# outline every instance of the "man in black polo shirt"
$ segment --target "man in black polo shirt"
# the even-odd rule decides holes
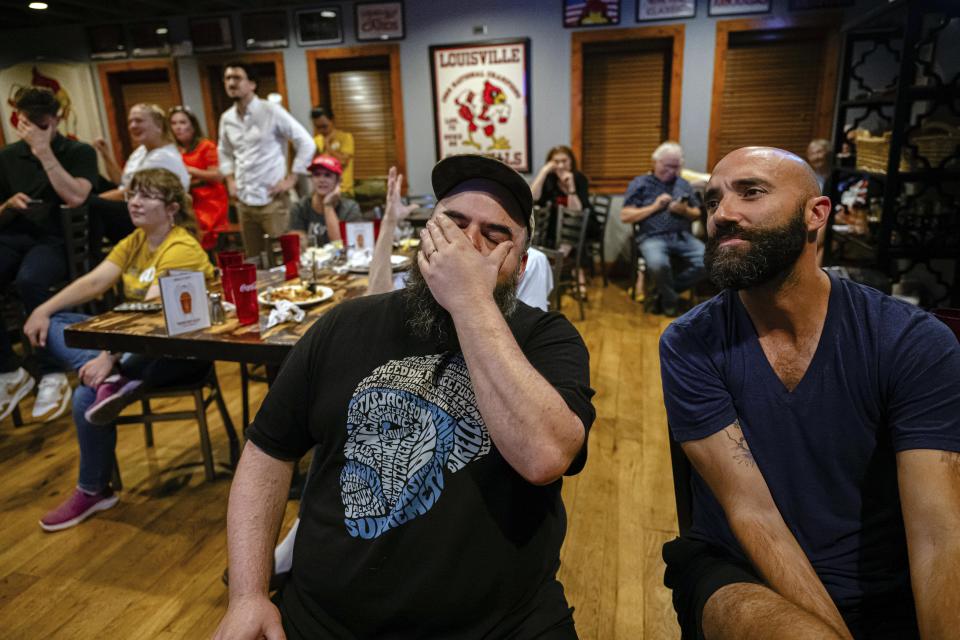
[[[29,87],[19,91],[15,98],[17,117],[17,132],[21,140],[0,149],[0,291],[13,283],[28,313],[50,296],[50,288],[67,277],[68,271],[59,216],[60,206],[78,207],[85,202],[98,175],[95,150],[88,145],[68,139],[58,133],[60,104],[49,89]],[[42,377],[32,416],[45,421],[57,418],[69,407],[70,387],[59,363],[41,352],[40,361]],[[0,419],[5,418],[34,387],[35,381],[16,361],[6,331],[0,331]]]

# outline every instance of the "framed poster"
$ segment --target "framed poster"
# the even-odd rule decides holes
[[[529,67],[530,40],[525,38],[430,46],[431,73],[435,124],[435,138],[437,159],[464,153],[480,153],[499,159],[523,174],[531,170]]]
[[[296,25],[297,40],[299,45],[307,45],[341,43],[343,39],[341,12],[338,6],[315,9],[297,11],[295,19]]]
[[[190,35],[194,53],[202,53],[224,51],[230,51],[234,49],[234,45],[231,21],[229,15],[212,17],[190,18],[189,23]]]
[[[247,50],[288,47],[289,43],[287,15],[285,11],[268,11],[255,13],[241,14],[241,28],[245,46]]]
[[[563,14],[563,27],[570,28],[618,25],[620,22],[620,0],[562,0]]]
[[[709,0],[708,9],[708,16],[738,15],[742,14],[765,13],[771,11],[771,0]]]
[[[696,0],[637,0],[637,13],[636,18],[637,22],[682,18],[690,18],[695,17],[696,11]]]
[[[383,40],[392,40],[405,38],[405,30],[403,4],[400,0],[395,2],[381,2],[359,3],[355,5],[355,19],[356,37],[358,41]]]

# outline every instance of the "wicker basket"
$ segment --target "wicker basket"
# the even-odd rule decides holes
[[[930,168],[937,168],[945,158],[954,155],[960,144],[960,127],[938,122],[930,122],[925,125],[917,135],[912,136],[910,142],[916,146],[918,155],[926,159],[929,164]],[[914,164],[917,169],[923,168],[923,162],[917,158]]]
[[[878,136],[873,136],[868,130],[856,130],[855,138],[856,142],[856,169],[876,173],[886,173],[889,157],[891,132],[887,131]],[[901,154],[899,171],[904,172],[909,171],[909,165],[905,157]]]

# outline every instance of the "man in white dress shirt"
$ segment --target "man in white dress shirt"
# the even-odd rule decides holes
[[[288,192],[297,180],[297,174],[308,175],[307,167],[316,149],[314,142],[307,131],[281,106],[258,98],[256,94],[257,84],[252,66],[241,62],[230,62],[224,68],[224,86],[227,94],[235,104],[222,114],[219,125],[219,170],[225,177],[230,197],[235,200],[242,230],[245,251],[248,256],[258,256],[263,248],[262,234],[276,236],[286,232],[289,205]],[[295,153],[291,174],[287,175],[286,150],[288,141],[294,144]]]

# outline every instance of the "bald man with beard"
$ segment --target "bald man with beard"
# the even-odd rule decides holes
[[[816,265],[816,234],[827,223],[831,200],[820,194],[813,169],[793,153],[771,148],[741,148],[719,161],[707,186],[708,234],[705,263],[712,280],[725,291],[676,320],[662,336],[660,348],[663,387],[669,427],[693,466],[693,521],[689,531],[664,546],[665,583],[671,589],[684,639],[823,638],[891,639],[956,637],[960,626],[960,369],[960,347],[949,329],[924,311],[861,285],[827,274]]]

